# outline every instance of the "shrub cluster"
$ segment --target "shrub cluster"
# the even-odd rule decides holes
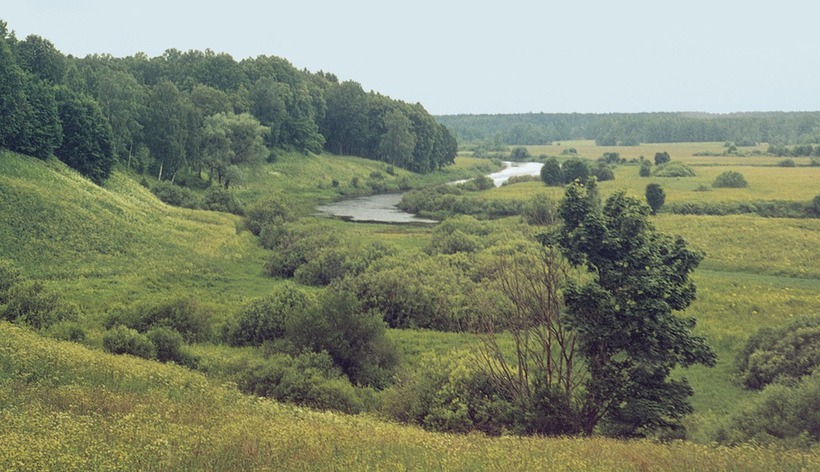
[[[696,175],[693,169],[678,161],[671,161],[656,166],[653,175],[657,177],[691,177]]]
[[[665,211],[676,214],[689,215],[710,215],[721,216],[739,214],[757,214],[764,217],[781,218],[815,218],[820,217],[820,199],[816,202],[805,203],[790,201],[766,201],[744,202],[678,202],[665,205]]]
[[[736,171],[727,171],[718,175],[713,183],[713,187],[718,188],[744,188],[748,186],[748,184],[742,174]]]
[[[590,163],[586,160],[576,157],[570,158],[559,165],[558,161],[554,158],[550,158],[546,160],[540,174],[542,182],[549,186],[559,186],[568,184],[576,180],[585,181],[591,176],[596,177],[599,181],[614,180],[614,174],[610,164],[620,162],[618,153],[607,153],[600,159],[594,163]]]
[[[73,305],[66,302],[56,293],[46,289],[42,283],[25,279],[13,262],[0,258],[0,320],[4,320],[38,330],[46,329],[61,322],[70,322],[76,320],[78,316],[78,309]]]
[[[780,378],[798,379],[811,373],[820,365],[820,316],[813,316],[799,319],[779,329],[763,328],[750,337],[737,359],[737,363],[741,378],[746,387],[753,389],[760,389]]]
[[[151,191],[162,201],[170,205],[186,208],[195,209],[200,209],[233,213],[240,216],[244,214],[244,208],[233,193],[220,187],[211,187],[202,195],[188,188],[177,185],[168,181],[162,181],[156,183],[151,187]]]
[[[457,186],[447,185],[441,185],[431,189],[410,191],[404,195],[399,205],[399,209],[427,217],[442,219],[456,215],[470,215],[486,219],[493,219],[522,214],[522,202],[514,200],[505,200],[489,199],[473,195],[470,191]]]

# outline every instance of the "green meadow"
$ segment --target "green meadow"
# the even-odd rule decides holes
[[[699,295],[686,313],[698,319],[696,333],[707,338],[718,354],[718,366],[677,371],[691,381],[695,412],[685,420],[691,440],[667,443],[602,439],[492,437],[430,433],[415,427],[398,425],[369,414],[354,416],[314,411],[240,394],[230,380],[126,356],[112,356],[97,349],[106,313],[142,301],[185,295],[213,307],[218,323],[230,319],[240,303],[265,294],[282,281],[265,276],[262,269],[270,254],[233,214],[176,208],[162,203],[132,175],[119,169],[100,188],[52,158],[48,162],[2,151],[0,163],[0,259],[12,259],[26,277],[40,281],[80,308],[80,323],[89,333],[88,346],[47,339],[0,321],[0,468],[7,470],[305,470],[820,470],[820,453],[815,449],[788,449],[750,444],[734,448],[712,445],[715,433],[730,416],[755,401],[757,394],[743,389],[736,380],[734,358],[748,337],[762,327],[781,327],[797,316],[820,314],[820,219],[765,218],[756,215],[696,216],[661,212],[652,219],[661,232],[681,235],[706,256],[694,275]],[[778,167],[779,158],[751,154],[766,147],[739,148],[744,155],[721,156],[723,143],[652,144],[629,147],[600,147],[586,141],[528,147],[530,154],[566,157],[562,150],[573,147],[582,158],[595,159],[608,151],[627,159],[650,158],[662,150],[694,169],[697,176],[682,178],[639,177],[636,164],[615,167],[615,179],[598,184],[603,197],[620,190],[642,199],[647,183],[659,183],[666,192],[666,204],[777,201],[809,202],[820,190],[820,167],[808,167],[809,159],[795,158],[796,167]],[[421,176],[365,159],[324,155],[285,154],[249,175],[236,193],[246,206],[272,195],[283,196],[302,218],[312,220],[314,204],[366,192],[361,184],[377,178],[387,189],[416,188],[491,172],[498,164],[461,155],[443,172]],[[327,229],[356,241],[379,241],[400,252],[425,248],[430,240],[432,227],[354,223],[323,218]],[[390,330],[387,337],[396,343],[406,364],[420,363],[428,353],[444,356],[464,350],[476,341],[472,335],[421,330]],[[540,181],[518,183],[476,193],[478,198],[527,201],[539,193],[558,201],[564,189],[544,187]],[[192,347],[206,363],[242,363],[250,354],[224,346],[204,344]],[[750,185],[742,189],[712,189],[714,178],[726,169],[741,172]],[[521,223],[517,216],[496,223],[512,228]]]

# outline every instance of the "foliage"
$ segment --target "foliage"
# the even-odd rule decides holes
[[[251,345],[259,346],[266,342],[278,340],[285,337],[288,324],[298,316],[312,308],[315,302],[307,293],[290,284],[276,286],[271,295],[262,298],[251,300],[241,307],[233,323],[227,327],[223,336],[226,341],[232,345],[239,346]]]
[[[248,209],[243,220],[245,228],[255,235],[260,236],[263,230],[272,228],[282,223],[292,220],[293,216],[289,203],[284,197],[278,196],[271,196],[264,199],[260,199]],[[263,244],[264,246],[269,248],[273,246]]]
[[[63,301],[57,293],[45,289],[42,283],[38,281],[21,281],[10,286],[5,294],[0,293],[0,302],[5,300],[5,306],[0,303],[0,318],[18,324],[25,325],[38,330],[47,328],[59,322],[78,319],[78,312],[74,306]]]
[[[653,214],[657,213],[658,210],[664,205],[665,201],[666,195],[664,191],[660,185],[656,183],[652,183],[647,185],[645,194],[647,202],[651,209]]]
[[[103,339],[103,348],[108,352],[115,354],[128,354],[147,359],[152,359],[156,357],[156,348],[148,337],[131,328],[121,325],[117,325],[107,331]]]
[[[741,378],[746,387],[754,389],[761,389],[778,379],[799,379],[812,373],[820,364],[820,315],[798,319],[781,328],[762,328],[749,338],[736,359]]]
[[[652,165],[651,161],[647,160],[642,160],[640,166],[639,173],[640,177],[650,177],[652,174]]]
[[[587,180],[590,174],[590,171],[586,161],[579,158],[570,158],[561,165],[564,182],[566,184],[573,182],[577,180],[583,182]]]
[[[170,328],[180,333],[186,342],[200,342],[212,339],[212,326],[213,312],[211,308],[192,298],[184,297],[177,297],[155,302],[146,301],[137,304],[132,307],[112,312],[106,321],[106,326],[110,328],[120,325],[135,329],[143,334],[153,328],[160,327]]]
[[[62,142],[58,148],[54,150],[55,155],[61,160],[98,184],[102,183],[108,177],[115,162],[112,145],[112,133],[110,125],[103,115],[98,105],[92,98],[72,91],[66,88],[59,88],[57,94],[57,107],[63,134]]]
[[[349,381],[334,364],[327,352],[305,352],[295,357],[279,354],[249,367],[239,380],[238,385],[241,390],[250,394],[272,398],[282,402],[287,402],[323,410],[332,410],[350,414],[361,413],[364,409],[364,405],[356,390]]]
[[[692,177],[696,175],[693,169],[679,161],[673,161],[660,165],[656,166],[652,174],[657,177]]]
[[[175,330],[163,326],[159,326],[151,329],[145,333],[146,338],[154,345],[156,359],[161,362],[173,362],[191,367],[195,367],[195,359],[186,353],[183,349],[184,340],[181,334]]]
[[[724,447],[680,441],[665,443],[643,440],[625,442],[604,438],[516,438],[431,433],[362,415],[352,416],[310,410],[241,394],[230,384],[220,385],[191,370],[126,356],[113,356],[72,343],[55,342],[0,322],[0,374],[4,378],[0,391],[0,418],[0,469],[15,470],[22,463],[33,469],[116,470],[126,464],[151,469],[178,470],[241,470],[247,468],[289,470],[380,469],[455,470],[495,469],[516,471],[537,470],[547,464],[558,472],[582,470],[638,469],[653,466],[667,470],[705,469],[758,471],[816,469],[820,464],[816,451],[759,445]]]
[[[169,181],[160,181],[151,186],[151,192],[155,195],[162,201],[170,205],[186,208],[195,209],[200,208],[201,204],[197,194],[191,190],[187,188],[179,186]]]
[[[605,181],[614,180],[615,178],[613,171],[609,164],[602,162],[596,162],[590,170],[590,174],[595,177],[599,181]]]
[[[557,206],[555,202],[546,195],[542,194],[536,194],[531,199],[524,211],[524,215],[529,225],[551,225],[557,222],[558,218],[557,213]]]
[[[473,325],[474,313],[468,301],[475,284],[459,269],[449,264],[446,258],[411,252],[400,256],[389,256],[378,260],[357,277],[348,282],[365,309],[380,312],[385,322],[392,328],[419,328],[449,331],[465,331]],[[465,233],[455,230],[453,234],[457,237]]]
[[[728,426],[720,431],[718,438],[721,442],[732,444],[744,442],[753,442],[759,444],[774,444],[787,447],[808,448],[820,442],[820,369],[815,369],[812,374],[808,375],[797,381],[779,381],[766,386],[752,405],[734,416]]]
[[[512,161],[516,161],[520,162],[523,161],[527,161],[531,159],[529,152],[526,147],[518,146],[511,149],[509,159]]]
[[[734,171],[726,171],[717,176],[713,182],[712,186],[716,188],[744,188],[749,185],[741,173]]]
[[[335,287],[330,287],[319,296],[318,303],[311,309],[295,314],[288,328],[288,339],[296,346],[316,352],[326,351],[346,376],[356,385],[382,388],[388,384],[392,372],[398,363],[398,355],[396,349],[385,336],[386,325],[378,312],[367,309],[354,293]]]
[[[656,233],[648,218],[649,208],[642,202],[618,192],[609,197],[602,208],[593,179],[585,186],[579,182],[569,186],[558,211],[564,222],[557,237],[565,256],[574,266],[586,266],[590,279],[569,284],[564,293],[571,330],[577,335],[581,355],[585,359],[589,376],[586,385],[587,392],[581,412],[584,434],[592,434],[601,420],[606,433],[621,436],[647,435],[659,430],[680,430],[682,417],[693,410],[687,399],[693,393],[685,380],[669,380],[670,370],[679,365],[685,367],[695,364],[714,365],[716,357],[703,338],[692,335],[695,319],[676,316],[672,312],[686,309],[695,298],[695,287],[689,276],[703,256],[688,247],[684,240]]]
[[[669,155],[666,151],[661,151],[663,152],[657,152],[654,157],[654,162],[656,166],[660,166],[666,163],[671,161],[671,157]]]

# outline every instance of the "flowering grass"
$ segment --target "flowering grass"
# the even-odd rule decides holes
[[[127,356],[113,356],[76,345],[46,339],[6,323],[0,323],[0,470],[560,470],[640,471],[649,470],[811,470],[820,467],[818,451],[792,450],[750,446],[731,448],[677,442],[662,444],[649,441],[619,441],[600,438],[491,438],[480,435],[443,435],[389,423],[367,416],[356,417],[313,411],[241,395],[230,385],[213,385],[203,376],[175,366],[163,365]]]

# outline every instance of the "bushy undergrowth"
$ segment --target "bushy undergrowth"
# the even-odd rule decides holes
[[[690,167],[683,163],[678,161],[671,161],[655,166],[653,173],[652,174],[657,177],[692,177],[696,175],[695,171]]]
[[[742,174],[736,171],[727,171],[718,175],[713,182],[712,186],[716,188],[744,188],[749,185]]]
[[[118,325],[123,325],[143,333],[147,332],[153,328],[162,327],[169,328],[181,334],[186,342],[200,342],[212,340],[213,336],[213,321],[214,315],[213,308],[192,298],[180,297],[153,302],[142,302],[128,308],[122,308],[112,311],[105,322],[106,328],[112,328]]]
[[[151,192],[155,194],[160,200],[170,205],[192,209],[200,209],[232,213],[240,216],[244,214],[244,209],[242,205],[233,193],[227,190],[217,186],[213,187],[209,187],[205,193],[197,192],[189,188],[180,186],[168,181],[162,181],[154,184],[151,188]]]
[[[8,260],[0,259],[0,320],[5,320],[37,330],[43,330],[61,322],[68,322],[76,320],[79,315],[79,310],[75,305],[66,302],[55,292],[46,289],[41,281],[31,281],[22,276],[15,264]]]
[[[737,362],[741,378],[747,388],[760,389],[780,378],[799,379],[812,373],[820,364],[820,315],[798,319],[781,328],[763,328],[750,337],[738,355]]]
[[[751,202],[735,201],[725,202],[680,202],[670,203],[664,206],[666,212],[683,215],[710,215],[719,216],[745,214],[756,214],[763,217],[774,218],[815,218],[820,217],[820,211],[816,212],[813,209],[813,202],[807,203],[792,201],[755,201]]]
[[[474,195],[470,192],[456,186],[448,185],[443,185],[430,189],[410,191],[404,195],[398,207],[405,211],[423,216],[441,219],[456,215],[470,215],[486,219],[493,219],[522,214],[523,202],[515,200],[507,200],[489,199],[482,196]]]

